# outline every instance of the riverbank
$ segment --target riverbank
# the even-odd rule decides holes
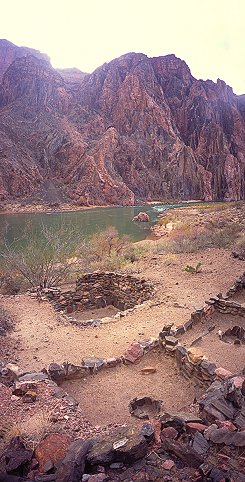
[[[14,204],[10,203],[5,205],[1,210],[0,208],[0,214],[26,214],[30,213],[32,214],[60,212],[77,212],[85,210],[89,210],[98,208],[102,208],[113,207],[111,206],[103,205],[99,206],[95,205],[85,206],[80,206],[73,204],[60,204],[57,206],[53,205],[51,206],[47,204],[28,204],[24,205],[20,203],[16,203]],[[114,206],[117,207],[119,206]]]
[[[0,207],[0,214],[26,214],[30,213],[32,214],[60,212],[76,212],[101,208],[108,208],[131,207],[135,207],[131,205],[126,206],[116,205],[94,205],[80,206],[75,204],[69,203],[64,203],[42,204],[31,203],[29,204],[19,203],[6,203]],[[152,206],[163,205],[182,204],[190,205],[194,203],[203,203],[203,200],[189,200],[185,201],[179,200],[174,200],[167,202],[163,200],[149,201],[138,200],[137,204],[134,206]]]

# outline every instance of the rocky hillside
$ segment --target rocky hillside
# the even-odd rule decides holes
[[[26,198],[48,202],[70,199],[79,204],[118,204],[123,205],[132,204],[139,200],[172,199],[236,200],[245,198],[245,97],[235,95],[230,87],[220,80],[216,82],[195,80],[185,62],[172,55],[150,59],[144,54],[129,53],[102,66],[91,74],[85,74],[74,69],[58,71],[52,68],[47,57],[33,50],[16,47],[5,40],[0,42],[0,198],[5,199]]]

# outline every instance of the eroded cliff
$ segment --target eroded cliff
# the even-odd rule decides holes
[[[132,204],[138,200],[171,199],[195,199],[214,200],[245,199],[244,177],[245,169],[245,96],[236,96],[230,87],[222,81],[217,82],[197,80],[193,77],[186,63],[172,55],[150,59],[144,54],[129,53],[102,66],[90,75],[70,70],[66,72],[53,69],[48,60],[32,51],[30,55],[12,55],[11,61],[7,62],[0,44],[0,70],[3,74],[0,89],[0,195],[2,199],[24,198],[50,200],[50,186],[58,200],[70,198],[80,204]]]

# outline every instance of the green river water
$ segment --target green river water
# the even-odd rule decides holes
[[[158,205],[149,205],[129,207],[121,207],[99,208],[84,210],[77,212],[64,212],[60,213],[56,212],[50,213],[6,214],[0,215],[0,224],[1,232],[7,224],[7,236],[10,241],[20,237],[27,223],[31,223],[35,229],[38,229],[42,223],[48,226],[60,226],[61,222],[75,227],[81,230],[82,235],[86,238],[110,226],[115,226],[120,235],[125,234],[129,235],[132,241],[138,241],[146,239],[149,234],[151,226],[156,223],[158,214],[164,210],[169,208],[182,206],[181,204],[169,205],[160,204]],[[149,223],[132,222],[133,217],[141,211],[146,211],[151,219]]]

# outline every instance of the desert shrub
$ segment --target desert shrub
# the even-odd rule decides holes
[[[15,295],[22,291],[24,291],[28,288],[28,284],[26,281],[20,274],[12,272],[13,271],[5,270],[6,271],[1,270],[0,275],[0,293],[4,295]]]
[[[210,229],[210,233],[211,241],[213,246],[218,247],[225,248],[231,246],[238,237],[240,232],[241,232],[241,228],[239,224],[237,223],[231,223],[219,228],[214,227]]]
[[[241,232],[239,236],[235,241],[232,246],[238,250],[243,251],[245,251],[245,232]]]
[[[173,234],[170,239],[167,245],[167,250],[171,252],[178,253],[190,253],[199,251],[200,249],[204,249],[210,246],[210,239],[208,234],[206,230],[194,227],[195,228],[188,227],[188,229],[179,229],[173,232]]]
[[[195,274],[199,273],[201,271],[201,267],[202,263],[200,262],[198,262],[196,266],[187,265],[183,270],[184,271],[188,273]]]
[[[118,256],[114,254],[113,255],[104,257],[105,258],[101,259],[91,262],[89,266],[89,271],[118,271],[124,269],[129,263],[129,261],[122,256]]]
[[[26,280],[31,286],[44,288],[57,285],[66,279],[76,263],[79,256],[83,255],[84,243],[79,233],[75,232],[74,228],[65,225],[61,223],[59,226],[48,227],[43,224],[40,225],[38,230],[35,230],[29,225],[21,238],[9,242],[7,237],[5,237],[0,250],[0,256],[1,264],[5,273],[9,273],[11,277],[14,273]]]
[[[164,217],[160,218],[160,219],[158,224],[162,226],[163,226],[167,227],[165,226],[172,221],[173,221],[173,218],[167,217]]]
[[[127,245],[123,251],[123,255],[125,259],[126,260],[131,262],[132,263],[139,260],[141,258],[151,251],[151,247],[149,244],[145,243],[131,243]]]
[[[87,248],[87,252],[90,256],[94,256],[96,260],[101,260],[104,258],[112,256],[120,256],[125,248],[130,242],[129,236],[125,235],[120,237],[117,230],[114,226],[110,226],[105,230],[95,234],[89,241]]]

